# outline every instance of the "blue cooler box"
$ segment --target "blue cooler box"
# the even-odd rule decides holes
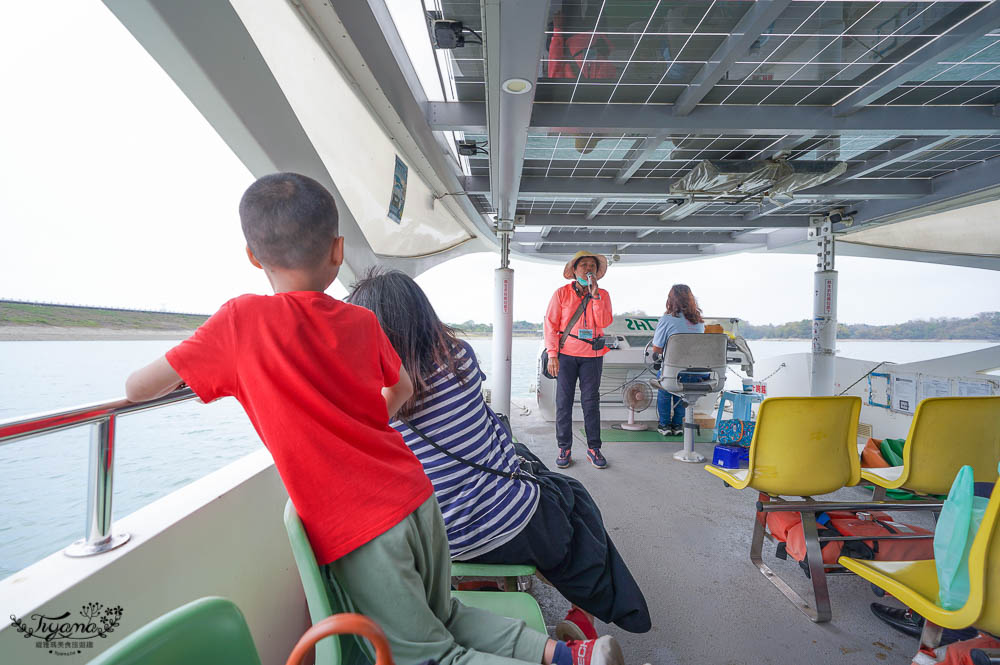
[[[746,468],[748,465],[748,455],[749,449],[745,447],[736,445],[718,445],[714,447],[713,460],[713,464],[718,467],[730,469]]]

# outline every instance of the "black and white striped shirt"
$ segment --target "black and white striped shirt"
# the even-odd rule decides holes
[[[531,518],[538,504],[538,486],[530,481],[503,478],[462,464],[435,449],[399,420],[390,423],[401,435],[422,464],[433,485],[444,518],[452,558],[462,560],[473,558],[498,547],[516,536]],[[408,420],[438,445],[463,459],[498,470],[509,472],[519,469],[518,459],[510,437],[495,413],[487,407],[481,391],[484,376],[469,345],[460,341],[454,355],[457,375],[441,367],[427,380],[432,390],[421,400]]]

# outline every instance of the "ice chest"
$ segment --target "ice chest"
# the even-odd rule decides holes
[[[718,445],[714,447],[713,460],[713,464],[719,467],[731,469],[736,469],[748,466],[749,454],[749,448],[736,445]]]

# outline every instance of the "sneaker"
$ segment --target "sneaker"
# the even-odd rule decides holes
[[[606,635],[594,640],[578,641],[570,641],[566,643],[571,652],[573,665],[624,665],[624,658],[622,650],[614,637]]]
[[[562,621],[556,626],[555,631],[556,639],[566,642],[575,641],[593,640],[598,638],[596,630],[593,624],[587,614],[578,608],[573,607]]]
[[[567,468],[571,463],[571,449],[561,448],[558,456],[556,462],[556,466],[559,468]]]
[[[600,450],[596,448],[588,448],[587,456],[593,466],[598,469],[605,469],[607,466],[607,462]]]
[[[658,426],[657,431],[660,435],[665,436],[673,436],[674,432],[673,428],[669,426],[665,426],[661,425],[662,426]]]
[[[671,436],[680,436],[684,434],[683,426],[671,426]]]

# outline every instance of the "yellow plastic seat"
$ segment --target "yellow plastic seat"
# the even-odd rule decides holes
[[[832,397],[783,397],[766,399],[761,403],[749,452],[748,469],[732,470],[709,465],[704,468],[737,489],[750,488],[774,496],[805,496],[825,494],[859,483],[860,465],[856,449],[856,435],[861,403],[860,398],[852,396]]]
[[[938,606],[938,584],[935,562],[931,560],[901,562],[860,560],[849,557],[840,557],[838,561],[841,565],[891,594],[901,602],[926,619],[922,644],[933,647],[940,638],[940,628],[958,629],[972,626],[992,634],[1000,634],[1000,530],[997,525],[1000,520],[1000,490],[995,487],[985,514],[970,550],[969,561],[970,594],[964,606],[953,611]]]
[[[874,498],[883,498],[886,489],[904,489],[921,494],[946,495],[961,466],[968,465],[973,467],[975,482],[991,482],[995,479],[997,466],[1000,461],[1000,396],[986,397],[945,397],[924,399],[918,404],[903,450],[903,465],[899,467],[861,469],[862,478],[876,487]]]
[[[860,463],[855,440],[862,400],[855,396],[830,397],[782,397],[765,399],[761,404],[750,449],[748,469],[732,470],[706,464],[705,469],[738,490],[748,488],[759,491],[763,502],[770,497],[791,496],[808,497],[831,493],[844,487],[856,485],[860,479]],[[814,606],[808,603],[762,561],[762,547],[766,532],[763,516],[759,508],[754,519],[750,558],[765,577],[814,622],[830,621],[832,614],[814,511],[800,511],[814,596]]]

